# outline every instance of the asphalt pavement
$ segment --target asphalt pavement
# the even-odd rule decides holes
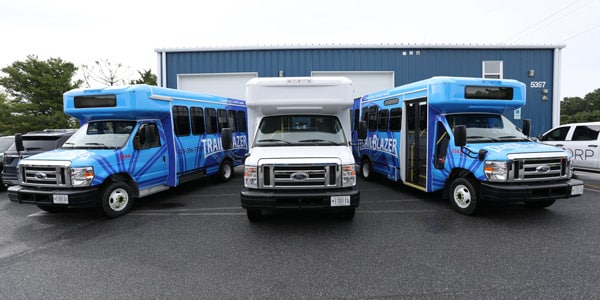
[[[598,173],[583,171],[576,170],[575,172],[575,176],[576,178],[584,181],[584,185],[586,188],[598,190],[600,191],[600,173]]]

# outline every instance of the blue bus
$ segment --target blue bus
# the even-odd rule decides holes
[[[370,180],[379,175],[425,192],[442,191],[443,196],[449,198],[454,209],[463,214],[474,214],[484,201],[523,201],[528,207],[543,208],[552,205],[556,199],[582,195],[584,182],[572,179],[572,157],[570,153],[559,148],[532,142],[529,137],[530,121],[524,119],[522,131],[503,114],[525,106],[525,84],[514,80],[453,77],[433,77],[428,79],[373,93],[356,99],[353,112],[355,129],[362,120],[367,123],[368,131],[366,139],[358,139],[357,134],[353,132],[353,152],[362,178]]]
[[[156,193],[205,176],[214,176],[223,181],[229,180],[247,152],[247,113],[245,101],[147,85],[132,85],[134,86],[78,89],[64,93],[64,112],[80,121],[81,128],[59,149],[28,157],[18,164],[18,185],[9,189],[9,199],[17,202],[37,204],[43,210],[54,211],[72,207],[100,206],[108,217],[116,217],[127,213],[131,208],[134,199]]]

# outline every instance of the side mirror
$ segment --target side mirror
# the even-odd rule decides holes
[[[523,133],[524,134],[529,137],[530,136],[531,128],[531,120],[529,119],[524,119],[523,122],[523,127],[522,131]]]
[[[23,142],[22,134],[20,133],[16,133],[15,136],[15,146],[17,151],[20,152],[25,150]]]
[[[455,125],[453,133],[455,146],[460,147],[464,147],[466,144],[467,139],[467,135],[466,126],[462,125]]]
[[[366,139],[367,135],[367,122],[365,121],[361,121],[359,122],[358,135],[358,139]]]
[[[232,129],[230,128],[223,128],[221,131],[221,136],[222,146],[224,150],[229,150],[233,148],[233,144]]]

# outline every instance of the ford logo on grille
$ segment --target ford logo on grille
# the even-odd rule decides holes
[[[41,179],[39,180],[46,179],[47,177],[47,175],[45,173],[41,172],[36,172],[34,175],[36,179]]]
[[[290,176],[291,179],[294,180],[298,181],[305,180],[309,178],[309,174],[308,174],[304,172],[295,172],[297,173],[292,173]]]
[[[536,168],[536,172],[541,173],[545,173],[549,172],[551,168],[549,167],[551,166],[545,165],[541,165],[537,167]]]

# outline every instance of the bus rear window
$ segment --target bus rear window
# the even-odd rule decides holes
[[[503,87],[481,86],[465,86],[465,99],[479,99],[502,100],[513,100],[513,87]]]
[[[106,107],[116,107],[116,95],[98,95],[94,96],[74,96],[74,108],[83,108]]]

